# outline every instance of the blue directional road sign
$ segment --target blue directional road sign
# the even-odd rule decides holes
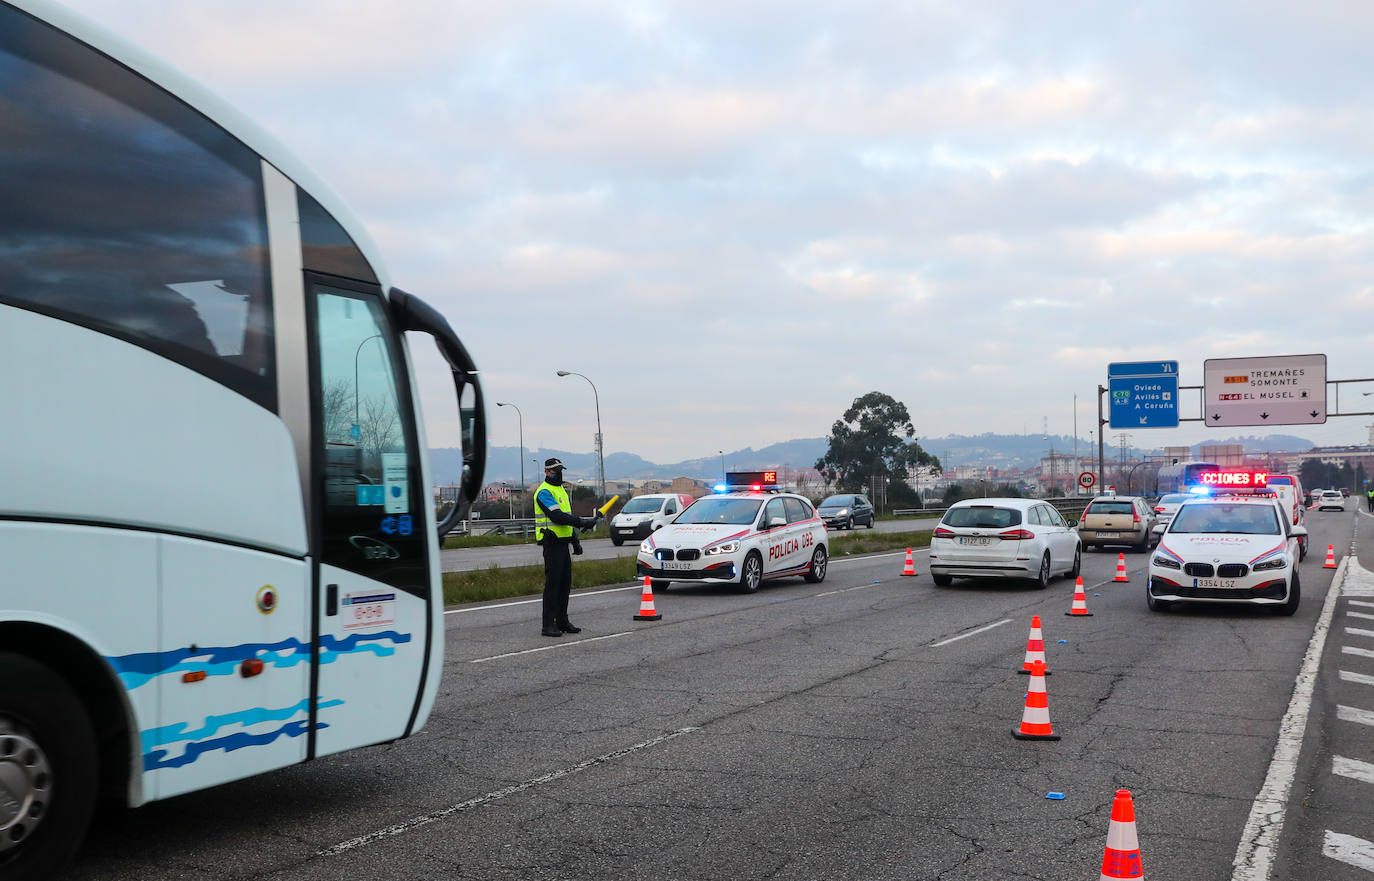
[[[1126,362],[1108,364],[1110,427],[1114,429],[1157,428],[1175,428],[1179,425],[1178,408],[1178,361],[1162,361],[1158,362]]]

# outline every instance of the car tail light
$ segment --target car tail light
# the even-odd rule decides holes
[[[955,537],[955,533],[947,528],[941,527],[937,527],[933,533],[933,538],[951,538]]]
[[[1138,510],[1133,507],[1132,509],[1133,517],[1133,522],[1137,524],[1141,521],[1139,515]]]
[[[1014,540],[1030,540],[1036,538],[1033,532],[1023,529],[1016,529],[1014,530],[1009,530],[999,533],[999,537],[1003,539]]]
[[[1165,508],[1161,506],[1159,507],[1155,507],[1154,510],[1157,513],[1163,513],[1165,510]]]

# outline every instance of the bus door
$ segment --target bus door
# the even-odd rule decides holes
[[[399,335],[390,323],[379,288],[307,275],[308,305],[312,327],[313,421],[312,469],[317,647],[314,667],[314,756],[402,737],[410,732],[426,676],[440,675],[427,664],[433,615],[428,549],[430,538],[412,394]]]

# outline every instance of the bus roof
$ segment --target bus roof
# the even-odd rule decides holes
[[[272,134],[201,83],[169,63],[60,4],[46,0],[2,0],[7,3],[69,34],[166,90],[204,115],[239,140],[308,193],[333,216],[353,239],[372,267],[385,291],[389,284],[389,277],[379,251],[363,225],[335,192]]]

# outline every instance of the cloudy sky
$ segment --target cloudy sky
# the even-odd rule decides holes
[[[855,397],[876,388],[906,402],[920,435],[1073,431],[1073,395],[1078,394],[1078,435],[1087,438],[1096,414],[1095,390],[1113,361],[1178,359],[1184,385],[1201,385],[1204,358],[1326,353],[1329,379],[1374,377],[1374,5],[1349,2],[865,2],[469,2],[465,0],[68,0],[68,5],[183,69],[269,128],[336,189],[382,248],[394,284],[420,294],[447,314],[484,370],[489,397],[521,407],[526,446],[589,451],[595,422],[591,387],[556,370],[584,372],[596,385],[607,448],[665,462],[824,433]],[[1374,416],[1352,416],[1287,431],[1324,443],[1363,443]],[[431,445],[454,446],[452,411],[442,378],[426,382]],[[1186,443],[1265,429],[1135,431],[1135,445]],[[515,413],[490,405],[492,443],[516,444]],[[1369,384],[1343,389],[1342,410],[1374,410]],[[1183,397],[1183,416],[1199,416],[1196,391]],[[438,358],[425,353],[417,365],[438,377]]]

